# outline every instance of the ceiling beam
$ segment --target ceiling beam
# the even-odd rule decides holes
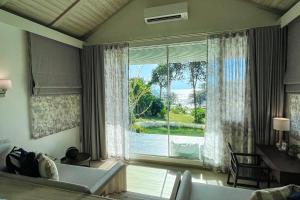
[[[292,21],[299,16],[300,16],[300,1],[297,3],[291,8],[279,19],[281,27],[285,27],[287,25]]]
[[[0,0],[0,7],[5,5],[9,0]]]
[[[68,14],[74,7],[80,3],[80,0],[77,0],[71,4],[67,9],[62,12],[64,13],[62,13],[55,19],[51,22],[49,26],[51,26],[56,27],[64,18],[68,16]]]
[[[284,12],[285,11],[276,8],[272,8],[258,3],[252,0],[239,0],[242,1],[247,2],[257,7],[258,8],[265,10],[269,12],[271,12],[278,15],[282,15]]]
[[[34,22],[11,13],[0,9],[0,23],[2,23],[10,25],[15,27],[21,30],[27,31],[33,33],[64,43],[78,48],[82,48],[84,43],[84,42],[75,38],[57,31],[50,28]]]

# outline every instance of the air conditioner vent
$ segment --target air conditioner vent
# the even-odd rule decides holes
[[[172,15],[174,16],[170,16],[160,17],[147,19],[147,22],[150,23],[161,21],[165,21],[165,20],[169,21],[172,20],[179,19],[183,16],[179,15]]]
[[[150,24],[165,22],[188,19],[188,11],[187,4],[186,2],[182,2],[184,3],[180,3],[167,5],[157,7],[147,8],[144,11],[144,17],[145,23]]]

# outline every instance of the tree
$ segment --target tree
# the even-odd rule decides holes
[[[160,94],[159,98],[162,99],[162,89],[167,87],[168,85],[171,86],[171,81],[175,80],[179,80],[182,79],[183,75],[183,65],[180,63],[170,63],[169,66],[169,70],[167,64],[161,64],[156,67],[152,72],[152,75],[151,84],[156,84],[159,86],[160,90]],[[168,78],[169,75],[169,80]]]
[[[150,108],[152,103],[152,99],[153,95],[151,94],[150,87],[149,85],[144,83],[144,81],[140,78],[133,78],[129,80],[129,111],[131,116],[139,116],[145,113]]]
[[[164,105],[162,101],[160,100],[162,99],[156,98],[155,98],[152,104],[150,109],[151,113],[152,116],[154,117],[161,113],[164,108]],[[164,116],[159,116],[163,118],[165,116],[163,115]]]
[[[206,91],[199,91],[197,92],[196,93],[196,101],[199,106],[204,102],[206,101],[206,95],[207,95]]]
[[[203,103],[204,102],[206,101],[206,90],[199,90],[201,91],[196,91],[196,102],[197,106],[201,106]],[[192,101],[193,104],[194,102],[194,95],[192,92],[189,96],[189,97]]]
[[[195,120],[197,116],[197,102],[196,89],[198,81],[206,81],[206,66],[207,62],[205,61],[199,61],[197,62],[189,62],[187,65],[187,67],[189,71],[189,82],[193,89],[193,95],[194,111],[195,109],[194,115]]]
[[[152,75],[151,84],[157,84],[159,87],[160,92],[159,98],[162,99],[162,89],[167,87],[168,81],[167,79],[168,75],[168,70],[167,65],[160,64],[152,71]]]

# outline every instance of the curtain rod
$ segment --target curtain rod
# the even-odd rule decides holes
[[[238,32],[250,30],[250,29],[255,28],[267,27],[280,26],[278,25],[272,25],[268,26],[263,26],[246,28],[236,29],[219,31],[211,32],[203,32],[184,34],[157,37],[141,39],[124,40],[122,41],[112,42],[98,43],[101,44],[105,45],[108,44],[121,44],[128,43],[129,45],[134,44],[149,42],[155,42],[164,40],[181,39],[186,39],[194,37],[207,37],[211,35],[226,33],[234,32]]]

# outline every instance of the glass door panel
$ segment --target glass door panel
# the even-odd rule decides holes
[[[129,150],[131,154],[137,154],[161,156],[168,156],[168,134],[166,112],[167,89],[168,71],[166,61],[167,63],[167,51],[165,46],[160,46],[158,47],[153,47],[131,48],[129,54],[130,65],[129,66],[129,109],[131,125],[130,126],[131,128],[129,140],[130,141]]]
[[[207,44],[204,40],[203,42],[185,43],[173,45],[131,48],[129,52],[129,108],[131,127],[129,141],[129,150],[130,154],[138,154],[156,156],[172,157],[197,160],[201,158],[201,149],[204,143],[205,116],[206,106],[206,85]]]
[[[168,50],[169,54],[168,60],[169,60],[169,117],[169,156],[174,157],[197,160],[201,158],[201,149],[204,143],[205,116],[206,104],[206,89],[205,85],[206,77],[207,50],[206,41],[197,43],[176,45],[169,46]]]

